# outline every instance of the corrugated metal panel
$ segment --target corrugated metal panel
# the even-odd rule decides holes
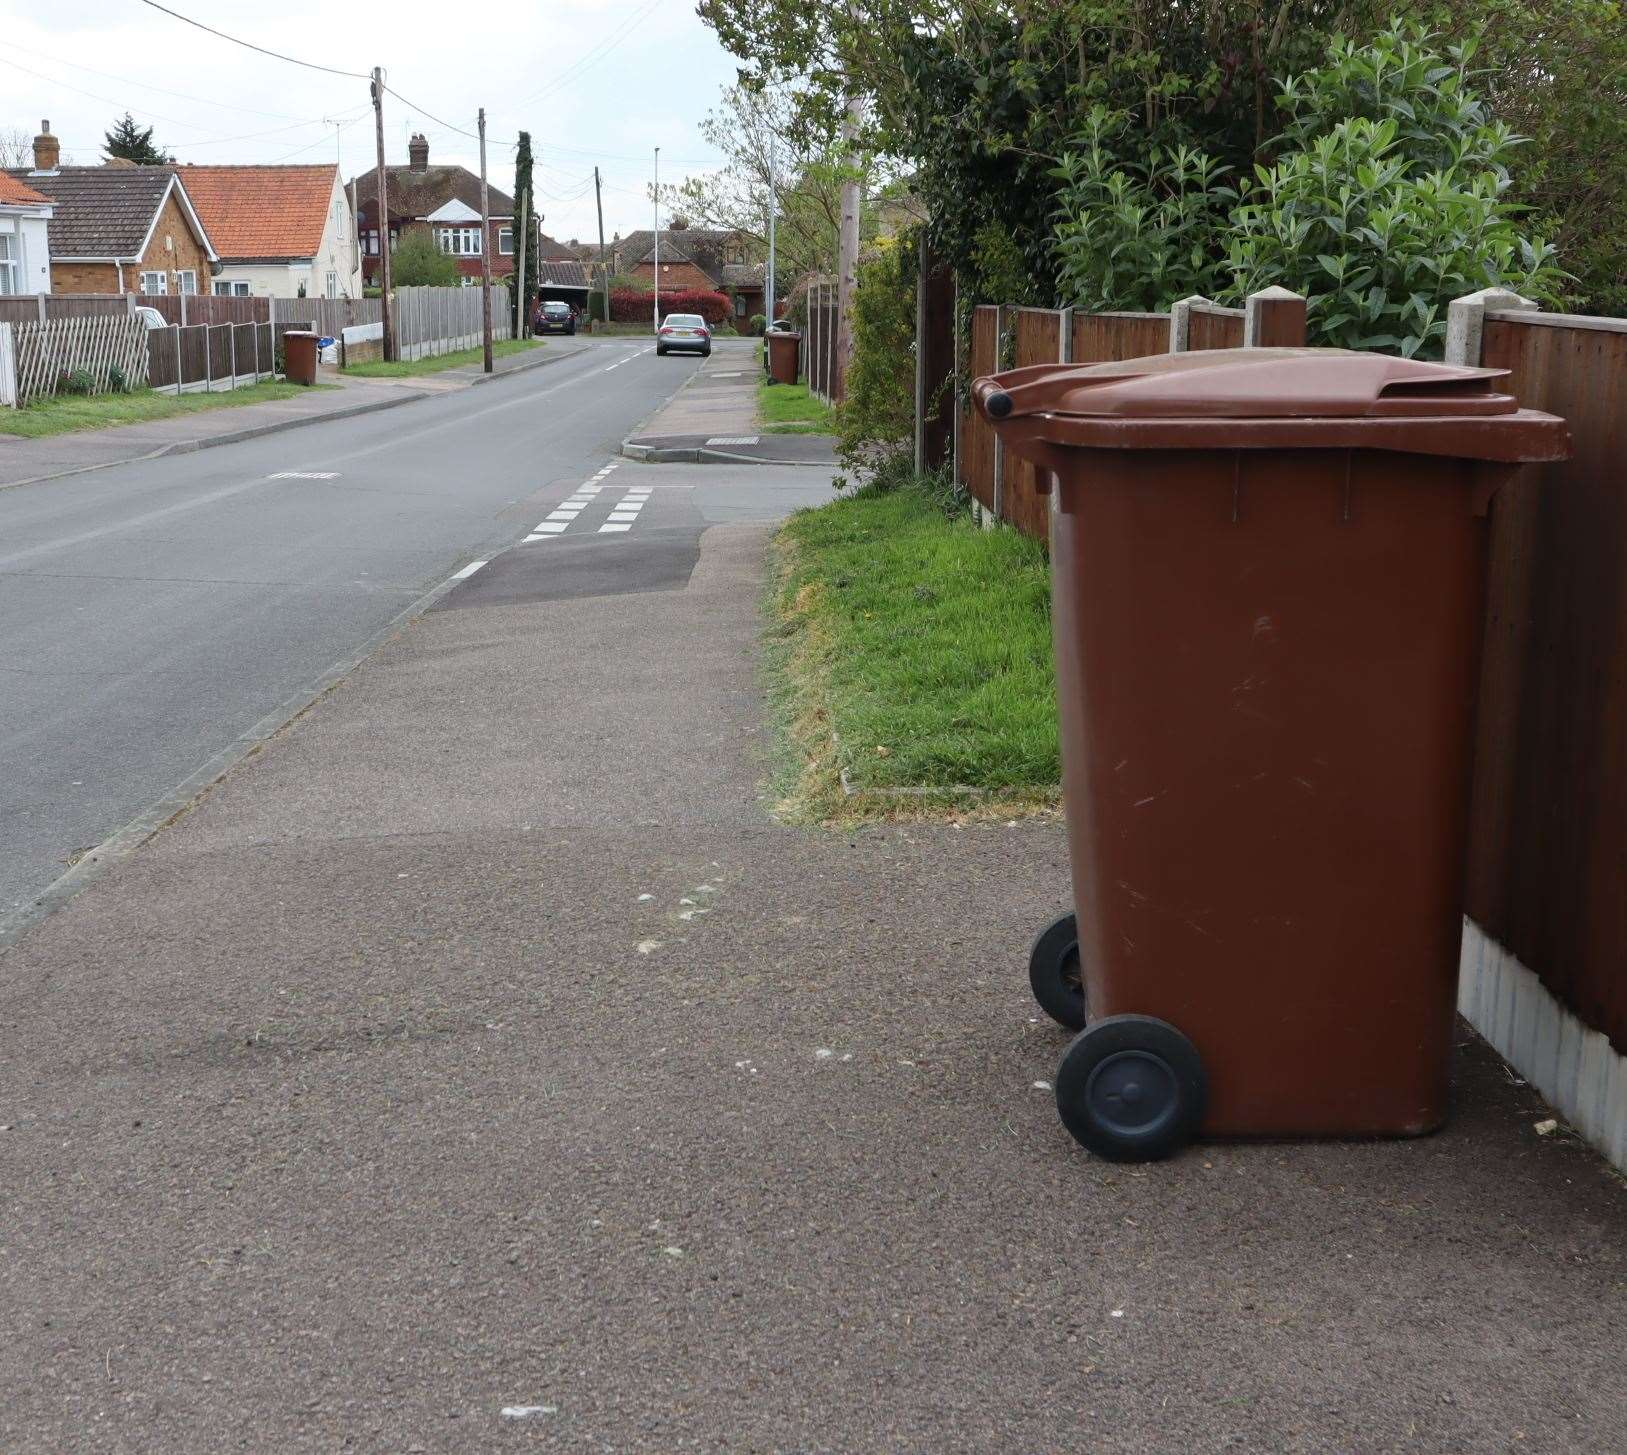
[[[1616,320],[1567,325],[1487,316],[1482,363],[1512,370],[1511,385],[1523,404],[1567,417],[1574,437],[1574,459],[1546,467],[1494,501],[1486,653],[1468,882],[1468,912],[1586,1023],[1604,1032],[1618,1051],[1627,1051],[1627,426],[1627,334]]]

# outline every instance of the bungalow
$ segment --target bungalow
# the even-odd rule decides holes
[[[49,199],[53,207],[50,223],[50,286],[54,292],[171,294],[199,292],[217,261],[217,255],[175,168],[111,162],[95,167],[59,167],[60,147],[47,122],[34,140],[35,168],[9,170],[10,179]]]
[[[46,293],[51,290],[48,226],[53,210],[49,199],[6,173],[0,173],[0,294]]]
[[[430,166],[428,140],[421,133],[410,138],[408,166],[387,166],[388,237],[392,251],[404,232],[429,231],[443,251],[454,257],[466,283],[478,282],[482,274],[481,251],[489,253],[492,278],[501,282],[514,272],[517,264],[513,223],[514,199],[494,186],[487,188],[489,212],[482,218],[480,176],[457,164]],[[380,229],[375,169],[353,179],[364,276],[369,285],[377,283]],[[531,239],[540,259],[572,259],[570,251],[540,232]]]
[[[186,165],[176,169],[221,258],[211,289],[217,295],[352,298],[362,295],[360,259],[349,202],[336,165]]]

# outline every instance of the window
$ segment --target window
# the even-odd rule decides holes
[[[437,229],[437,243],[443,252],[456,256],[480,256],[480,229],[476,227],[443,227]]]
[[[217,296],[249,296],[250,290],[249,282],[245,280],[234,280],[220,281],[216,280],[213,285],[213,293]]]
[[[734,316],[737,318],[744,318],[747,314],[747,301],[744,295],[736,294],[734,298]]]
[[[338,282],[338,275],[336,271],[327,271],[325,281],[325,288],[326,298],[335,299],[339,297]]]
[[[144,295],[164,295],[168,293],[167,276],[163,271],[143,271],[140,275],[140,292]]]
[[[377,229],[367,229],[362,232],[363,250],[367,256],[378,256],[378,234]]]
[[[21,291],[18,280],[19,269],[17,240],[13,234],[0,232],[0,293],[16,293]]]
[[[514,256],[514,239],[513,226],[500,226],[498,233],[498,251],[501,256]]]
[[[182,270],[177,272],[177,293],[189,295],[195,295],[197,291],[197,275],[195,270]]]

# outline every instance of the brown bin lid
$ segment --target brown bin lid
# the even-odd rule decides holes
[[[1196,351],[1084,366],[1049,364],[1017,369],[973,382],[973,396],[980,410],[1018,453],[1036,455],[1035,445],[1119,448],[1374,448],[1512,461],[1566,458],[1569,432],[1558,417],[1520,409],[1514,396],[1494,387],[1509,371],[1458,366],[1340,349],[1261,348]]]

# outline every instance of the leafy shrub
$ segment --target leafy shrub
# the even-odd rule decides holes
[[[663,317],[670,313],[692,313],[701,315],[709,324],[716,325],[729,316],[731,305],[727,295],[709,290],[674,290],[662,289],[660,295],[660,310]],[[624,288],[611,291],[611,316],[613,321],[639,323],[653,318],[653,296],[651,290],[642,288]]]
[[[753,336],[762,337],[766,332],[766,314],[753,314],[749,321],[749,333]]]
[[[1438,36],[1399,20],[1364,45],[1337,38],[1327,48],[1324,66],[1282,81],[1277,101],[1288,120],[1275,159],[1232,187],[1212,158],[1187,148],[1151,149],[1141,164],[1117,155],[1127,136],[1124,119],[1097,107],[1054,172],[1061,182],[1054,236],[1066,296],[1089,309],[1159,309],[1193,292],[1235,301],[1274,284],[1306,295],[1312,340],[1324,344],[1437,356],[1444,341],[1447,305],[1453,298],[1489,286],[1506,287],[1542,302],[1557,302],[1564,277],[1547,242],[1521,232],[1508,171],[1520,139],[1492,118],[1470,82],[1471,45],[1437,47]]]
[[[462,278],[456,259],[441,250],[427,230],[416,229],[403,234],[393,251],[391,262],[391,279],[393,287],[422,286],[457,286]]]
[[[60,394],[89,396],[95,392],[96,384],[94,375],[87,369],[80,367],[59,374],[56,393]]]
[[[112,365],[109,370],[108,385],[109,391],[121,393],[133,391],[134,384],[126,375],[122,368],[117,365]]]
[[[1097,105],[1052,174],[1062,183],[1054,237],[1060,289],[1079,306],[1097,310],[1163,311],[1176,300],[1196,294],[1216,296],[1230,278],[1217,245],[1236,192],[1220,184],[1227,171],[1207,155],[1184,146],[1150,146],[1142,163],[1122,159],[1120,151],[1132,142],[1130,117]]]
[[[606,321],[605,312],[605,296],[602,290],[595,289],[588,294],[587,311],[590,320],[599,322]]]
[[[843,463],[847,468],[874,467],[879,456],[888,453],[912,453],[914,406],[915,290],[914,248],[896,238],[882,241],[859,265],[852,307],[853,356],[847,372],[845,397],[837,410],[838,448]]]
[[[1547,242],[1521,233],[1518,207],[1508,198],[1510,165],[1520,140],[1492,117],[1470,85],[1471,44],[1435,51],[1433,35],[1416,26],[1395,26],[1361,47],[1336,38],[1319,70],[1285,80],[1279,101],[1291,118],[1281,140],[1289,147],[1274,166],[1257,166],[1255,180],[1232,215],[1227,264],[1237,298],[1275,283],[1305,294],[1318,342],[1349,347],[1397,350],[1405,355],[1439,353],[1445,336],[1447,306],[1453,298],[1490,286],[1506,287],[1542,302],[1557,302],[1564,277]]]

